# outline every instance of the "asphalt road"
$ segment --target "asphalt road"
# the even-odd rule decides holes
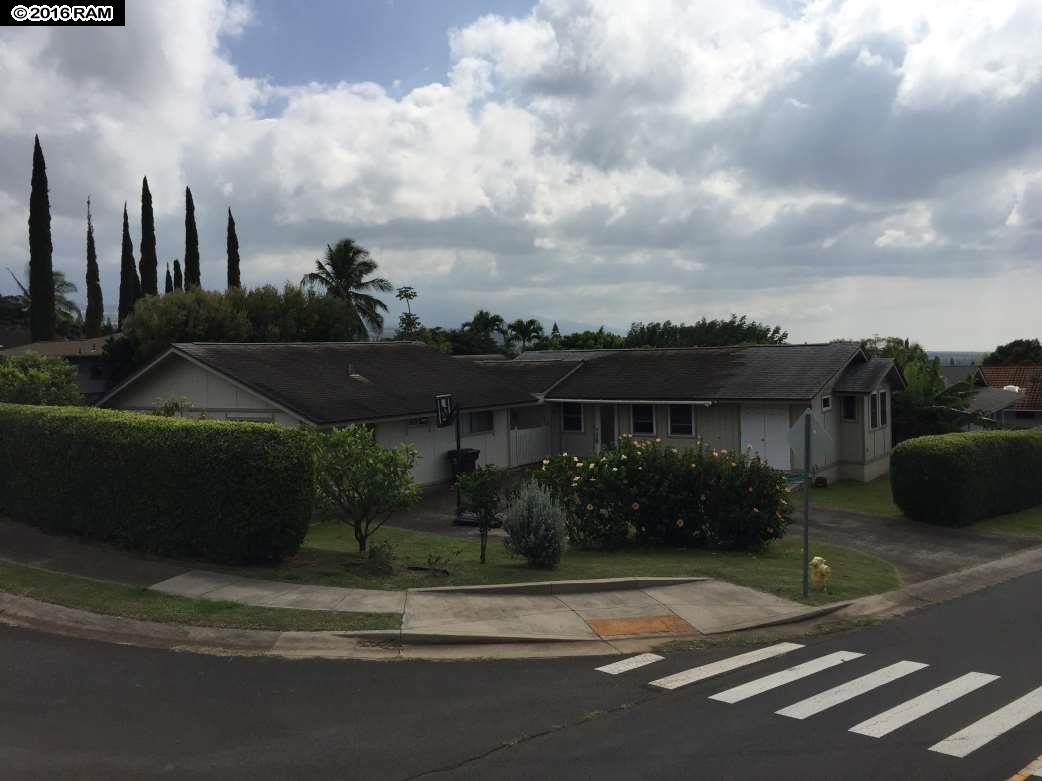
[[[86,642],[0,627],[0,778],[145,778],[149,777],[403,779],[415,778],[778,779],[1007,779],[1042,753],[1042,714],[1029,718],[961,759],[928,750],[932,745],[1042,686],[1042,574],[1028,577],[870,629],[807,641],[805,648],[672,691],[651,689],[650,680],[750,651],[747,647],[682,653],[614,677],[595,670],[604,658],[514,662],[329,662],[223,658]],[[991,673],[999,678],[879,739],[849,732],[849,727],[969,672]],[[903,660],[930,665],[800,721],[774,713],[779,709]],[[864,656],[731,705],[708,696],[838,651],[858,652]]]

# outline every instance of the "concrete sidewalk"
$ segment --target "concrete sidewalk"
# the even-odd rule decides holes
[[[151,586],[156,591],[190,598],[236,602],[253,606],[348,612],[399,613],[402,617],[401,636],[475,642],[572,641],[713,634],[801,620],[844,606],[811,607],[737,585],[708,579],[674,578],[573,582],[561,593],[532,593],[532,584],[470,588],[390,591],[312,586],[260,580],[194,569]]]

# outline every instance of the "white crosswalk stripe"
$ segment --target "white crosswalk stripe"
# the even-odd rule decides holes
[[[653,681],[648,685],[665,690],[672,690],[759,662],[785,654],[804,647],[799,644],[785,642],[774,645],[697,667]]]
[[[758,679],[711,696],[710,699],[733,704],[770,690],[790,683],[846,662],[860,658],[863,654],[855,652],[840,651],[823,656],[771,675]]]
[[[962,758],[997,738],[1006,732],[1042,712],[1042,686],[999,709],[934,745],[929,748],[933,751],[955,757]]]
[[[782,709],[776,711],[777,714],[796,719],[804,719],[880,687],[895,680],[925,668],[927,664],[910,661],[901,661],[827,690]]]
[[[851,732],[871,737],[880,738],[998,679],[999,676],[975,672],[971,672],[953,680],[879,714],[850,728]]]
[[[651,653],[645,653],[596,668],[597,671],[612,675],[616,675],[636,669],[661,660],[665,657]]]

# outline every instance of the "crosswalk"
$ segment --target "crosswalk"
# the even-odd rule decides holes
[[[850,732],[872,738],[879,739],[929,716],[998,680],[1001,676],[980,672],[968,672],[893,706],[850,727]],[[992,712],[979,717],[960,730],[929,747],[929,751],[957,758],[964,758],[1017,727],[1042,713],[1042,690],[1042,685]],[[930,664],[920,661],[900,660],[856,676],[845,682],[808,696],[776,711],[777,715],[797,720],[805,720],[928,668]],[[812,680],[816,674],[860,660],[869,661],[866,654],[853,651],[834,651],[707,695],[708,700],[733,705],[804,680]],[[801,644],[784,642],[728,657],[652,680],[648,685],[663,691],[674,691],[787,656],[805,648]],[[653,654],[639,654],[595,669],[610,676],[631,673],[662,661],[664,657]],[[1023,771],[1025,778],[1042,771],[1041,759],[1038,768],[1032,766]]]

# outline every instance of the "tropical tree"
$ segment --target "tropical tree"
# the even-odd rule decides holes
[[[412,340],[422,327],[419,316],[411,312],[411,301],[417,297],[417,293],[413,287],[407,286],[397,288],[395,296],[399,301],[405,301],[407,308],[407,312],[401,314],[399,318],[399,323],[396,335],[396,339],[401,340]]]
[[[65,278],[64,271],[52,271],[52,286],[55,312],[59,321],[64,321],[65,325],[81,320],[81,311],[77,303],[69,298],[70,294],[78,292],[76,285]],[[29,285],[21,280],[8,268],[9,273],[20,291],[19,295],[15,297],[21,310],[25,312],[32,312],[32,297]],[[25,275],[28,279],[31,275],[28,263],[25,269]]]
[[[387,306],[370,292],[390,292],[394,289],[389,281],[381,277],[372,277],[378,267],[368,251],[348,237],[326,248],[324,259],[316,259],[314,272],[305,275],[300,284],[324,288],[327,295],[348,301],[359,336],[367,336],[371,332],[378,332],[383,328],[384,320],[382,313],[387,311]]]
[[[55,290],[53,284],[51,221],[47,179],[45,162],[38,136],[35,135],[29,209],[29,250],[28,291],[23,291],[30,301],[29,316],[31,337],[33,341],[54,340],[56,324]]]
[[[659,347],[728,346],[746,344],[784,344],[789,334],[778,326],[771,326],[751,320],[745,315],[732,314],[729,319],[702,319],[692,324],[665,322],[633,322],[625,339],[625,347]]]
[[[542,325],[537,319],[530,319],[526,320],[518,319],[509,324],[508,329],[509,337],[514,341],[520,342],[520,351],[524,352],[530,343],[544,337],[544,330]]]
[[[493,334],[497,334],[505,338],[507,335],[507,327],[503,317],[480,308],[470,320],[462,325],[463,329],[468,330],[481,335],[487,336],[491,338]]]
[[[957,432],[970,423],[984,427],[992,425],[992,421],[979,414],[968,411],[969,403],[977,391],[967,380],[946,387],[940,368],[940,358],[929,360],[915,360],[904,365],[901,369],[906,385],[904,389],[895,393],[893,397],[893,425],[895,442],[918,436]]]

